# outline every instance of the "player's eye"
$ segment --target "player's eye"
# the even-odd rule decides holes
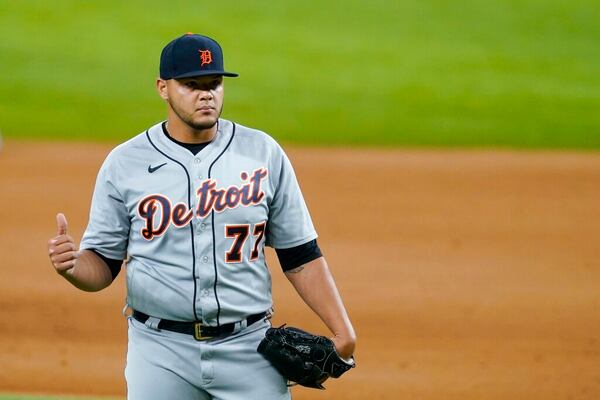
[[[217,80],[200,83],[196,81],[193,81],[193,80],[185,82],[184,85],[185,86],[192,90],[214,90],[218,88],[221,84],[223,82],[219,79],[215,79]]]

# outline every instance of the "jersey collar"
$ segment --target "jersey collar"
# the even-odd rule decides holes
[[[233,122],[220,118],[218,121],[218,128],[214,138],[207,146],[194,156],[189,150],[169,139],[163,132],[162,127],[164,120],[151,127],[148,131],[150,138],[160,151],[164,152],[168,156],[185,163],[191,162],[191,159],[198,158],[202,163],[207,162],[212,162],[220,153],[229,141],[233,132]]]

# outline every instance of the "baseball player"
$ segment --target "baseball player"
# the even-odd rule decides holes
[[[271,279],[265,262],[264,245],[275,249],[286,276],[304,301],[323,321],[330,330],[337,353],[348,361],[354,352],[355,334],[325,260],[317,244],[317,236],[290,162],[279,145],[267,134],[221,118],[224,94],[223,78],[238,75],[224,70],[222,49],[217,42],[208,37],[189,33],[173,40],[162,49],[157,91],[168,107],[167,118],[115,148],[107,157],[99,171],[93,196],[88,226],[78,247],[68,234],[67,221],[63,214],[57,214],[57,235],[48,242],[49,256],[56,271],[78,289],[97,292],[110,285],[126,259],[128,323],[128,348],[125,372],[129,399],[289,399],[290,395],[285,379],[256,350],[268,327],[272,310]]]

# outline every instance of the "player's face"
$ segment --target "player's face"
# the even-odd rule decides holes
[[[159,82],[159,91],[161,95],[168,103],[173,111],[182,121],[195,130],[203,130],[212,128],[216,123],[222,111],[224,94],[223,83],[223,77],[215,75],[178,79],[172,79],[165,81],[163,91]]]

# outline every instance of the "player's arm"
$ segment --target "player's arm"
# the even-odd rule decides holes
[[[320,318],[333,334],[333,340],[340,356],[347,358],[353,355],[356,339],[355,333],[327,264],[316,242],[317,235],[315,230],[290,161],[281,149],[278,160],[271,169],[271,177],[275,185],[275,191],[270,204],[266,244],[275,248],[282,268],[286,276],[304,301]],[[302,238],[316,238],[306,243],[290,248],[279,246],[288,243],[295,243]]]
[[[112,282],[114,278],[113,273],[103,258],[91,250],[78,250],[72,237],[67,234],[67,222],[64,214],[57,214],[57,223],[58,229],[57,236],[48,241],[48,253],[53,266],[59,274],[76,287],[82,290],[92,292],[101,290],[109,286]]]
[[[298,267],[285,271],[286,276],[305,303],[317,314],[334,335],[332,339],[340,356],[347,359],[353,356],[356,342],[356,335],[328,266],[325,258],[321,256]]]

